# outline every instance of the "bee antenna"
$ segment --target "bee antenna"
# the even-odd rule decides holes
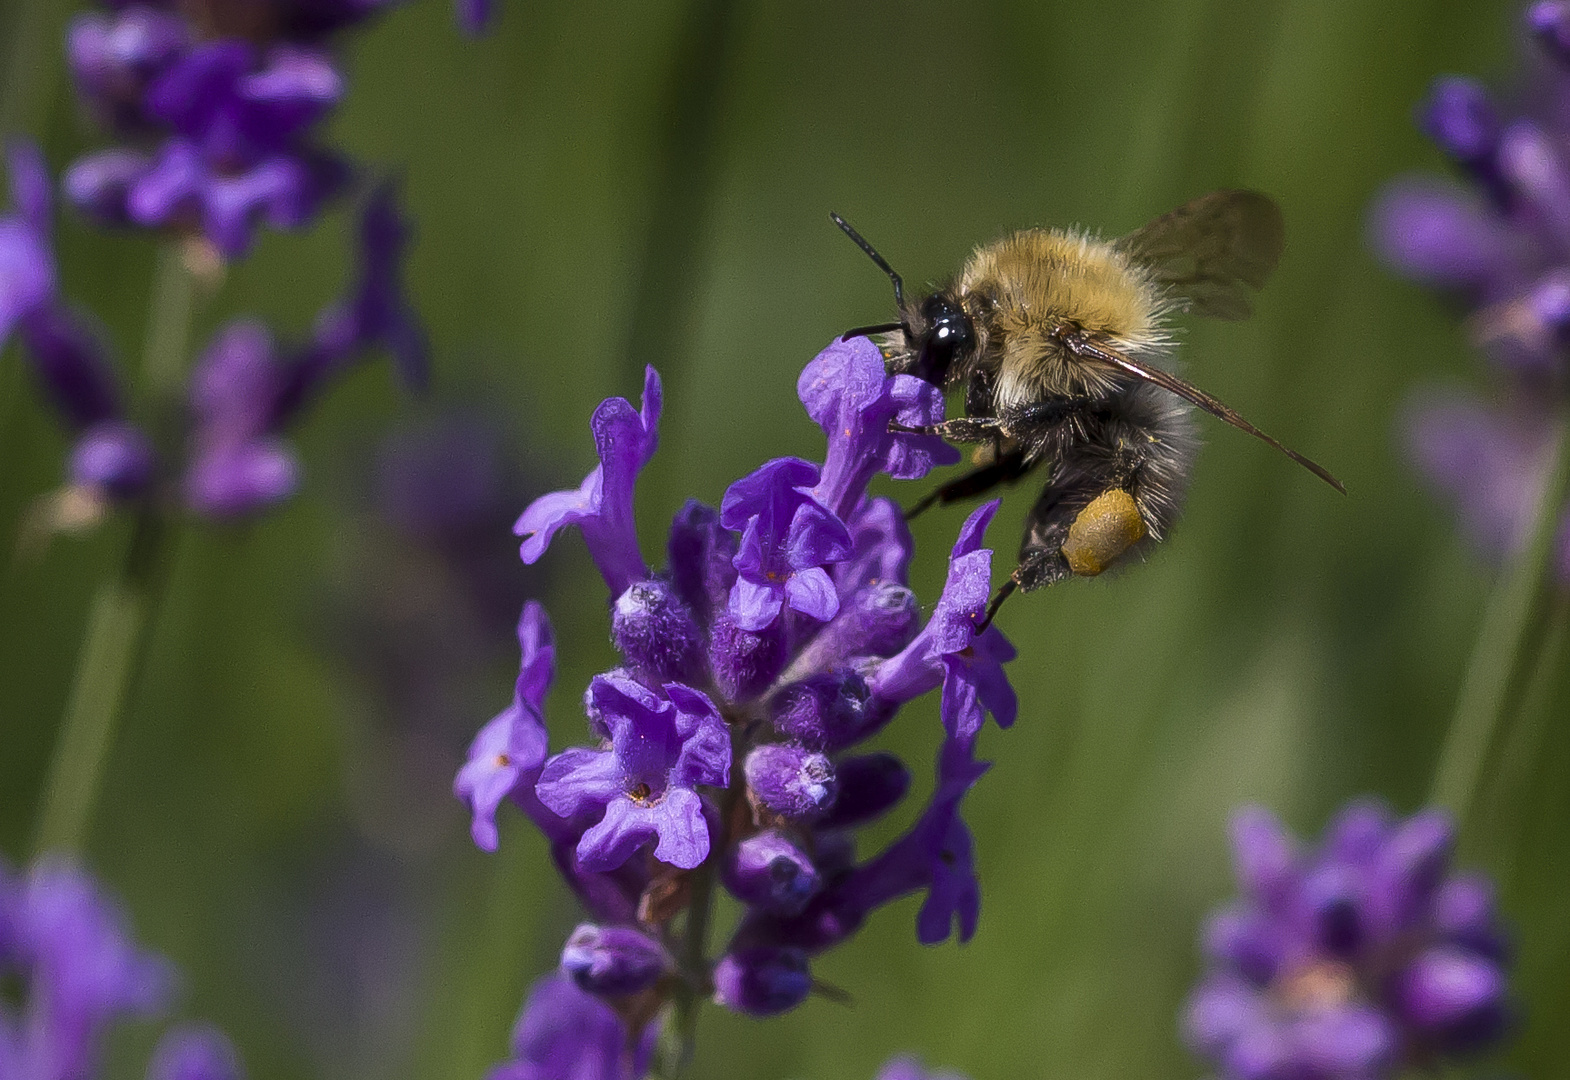
[[[871,258],[874,262],[892,280],[897,307],[904,307],[902,278],[876,250],[846,220],[836,213],[831,211],[830,216],[834,223],[865,253]]]

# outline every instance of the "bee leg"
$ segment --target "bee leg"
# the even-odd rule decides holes
[[[994,418],[958,417],[935,425],[909,426],[890,420],[888,431],[941,437],[950,442],[965,443],[978,443],[991,441],[1001,436],[1003,428],[1000,421]]]
[[[973,470],[940,486],[913,504],[903,515],[908,521],[938,503],[946,504],[962,499],[983,494],[1000,483],[1012,483],[1027,473],[1039,459],[1027,460],[1022,449],[1004,453],[989,464]]]

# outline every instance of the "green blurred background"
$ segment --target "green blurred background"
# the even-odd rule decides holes
[[[901,1049],[984,1080],[1196,1077],[1204,1070],[1181,1046],[1174,1017],[1198,968],[1193,938],[1203,912],[1231,892],[1224,823],[1238,801],[1262,800],[1309,834],[1348,796],[1377,791],[1406,813],[1423,800],[1490,579],[1400,459],[1394,423],[1413,383],[1475,380],[1474,361],[1441,305],[1381,271],[1363,245],[1363,210],[1378,185],[1403,169],[1440,167],[1410,118],[1432,75],[1453,70],[1506,79],[1516,63],[1515,6],[1471,0],[1164,0],[916,3],[540,2],[505,0],[495,34],[469,43],[441,0],[418,0],[349,43],[351,93],[331,132],[352,154],[399,169],[418,230],[410,283],[437,350],[433,401],[411,405],[381,365],[356,374],[299,431],[308,476],[303,496],[250,529],[185,528],[143,677],[117,739],[89,850],[94,867],[127,900],[138,934],[186,972],[183,1010],[231,1030],[255,1078],[475,1078],[499,1058],[526,985],[551,965],[575,914],[535,835],[509,811],[498,855],[476,852],[448,786],[469,734],[507,701],[516,658],[506,635],[485,646],[454,710],[470,719],[420,743],[418,768],[399,772],[383,694],[344,654],[330,598],[368,589],[404,596],[401,561],[384,557],[363,505],[363,465],[377,437],[448,401],[485,402],[504,421],[530,496],[588,471],[587,415],[604,395],[635,395],[645,361],[666,379],[662,447],[638,490],[646,552],[658,552],[669,516],[689,494],[716,503],[728,482],[775,454],[819,455],[822,440],[793,397],[797,371],[836,331],[889,315],[888,284],[826,219],[843,212],[914,282],[943,280],[977,243],[1020,225],[1080,222],[1116,234],[1215,186],[1253,186],[1274,194],[1287,215],[1287,255],[1250,324],[1189,326],[1183,346],[1192,378],[1347,481],[1345,499],[1244,435],[1210,422],[1184,524],[1144,568],[1010,602],[1000,623],[1018,645],[1019,725],[982,738],[997,765],[968,802],[983,883],[982,929],[967,948],[917,946],[912,901],[886,910],[817,972],[855,996],[852,1008],[819,999],[768,1023],[709,1013],[700,1030],[697,1076],[862,1080]],[[1506,1064],[1526,1075],[1561,1075],[1570,1056],[1570,749],[1563,686],[1553,687],[1548,738],[1467,828],[1464,859],[1501,876],[1527,1023]],[[21,858],[92,591],[125,544],[121,524],[7,562],[0,577],[0,851]],[[237,311],[301,332],[346,271],[341,213],[307,236],[268,235],[201,314],[197,339]],[[557,746],[581,737],[580,688],[611,661],[599,580],[573,537],[533,581],[559,627],[563,663],[550,717]],[[61,241],[65,288],[101,313],[124,357],[139,355],[153,244],[64,223]],[[59,482],[64,441],[10,352],[0,363],[0,530],[15,530],[33,499]],[[55,46],[70,5],[44,0],[46,38],[19,120],[59,167],[98,139],[72,102]],[[920,519],[915,587],[931,601],[960,512]],[[883,740],[927,769],[937,732],[935,699],[912,707]],[[1032,497],[1008,496],[992,537],[1007,555]],[[146,1035],[122,1037],[111,1075],[133,1077]],[[10,0],[0,16],[13,41],[24,9]]]

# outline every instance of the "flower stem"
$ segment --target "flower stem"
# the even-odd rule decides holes
[[[1561,415],[1555,429],[1542,485],[1524,548],[1507,564],[1487,605],[1436,769],[1430,801],[1448,807],[1462,824],[1470,811],[1487,759],[1508,705],[1511,687],[1530,643],[1533,616],[1551,576],[1560,515],[1570,483],[1570,417]]]
[[[165,541],[168,526],[163,499],[156,487],[137,503],[130,541],[121,565],[99,588],[90,613],[71,690],[41,798],[34,851],[80,851],[91,819],[119,716],[141,660],[150,615],[162,590]],[[172,398],[178,390],[193,304],[192,282],[177,248],[169,244],[160,254],[152,294],[144,363],[145,384],[161,424],[172,423]]]
[[[677,959],[679,978],[665,1022],[660,1034],[650,1075],[655,1080],[675,1080],[685,1074],[692,1061],[696,1042],[696,1026],[701,1007],[709,992],[709,968],[707,952],[708,931],[713,905],[716,865],[723,843],[690,875],[687,918]],[[724,793],[720,801],[720,821],[730,822],[741,790],[733,786]]]

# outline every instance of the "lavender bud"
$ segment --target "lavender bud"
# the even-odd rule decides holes
[[[714,611],[727,607],[729,590],[737,577],[733,562],[738,547],[734,535],[719,524],[719,511],[696,500],[689,500],[673,520],[667,545],[669,572],[676,592],[707,626]]]
[[[1420,125],[1448,155],[1461,165],[1475,169],[1488,169],[1499,144],[1501,129],[1499,117],[1483,86],[1474,80],[1457,77],[1447,77],[1436,81],[1420,118]]]
[[[722,958],[714,969],[715,1001],[734,1011],[759,1016],[773,1015],[790,1010],[804,1001],[812,986],[806,953],[799,949],[762,946],[733,951]]]
[[[1506,943],[1499,927],[1492,885],[1484,878],[1462,874],[1444,884],[1435,895],[1432,916],[1434,926],[1447,940],[1471,949],[1495,961],[1503,961],[1507,953]]]
[[[1493,1039],[1506,1024],[1505,976],[1495,963],[1460,950],[1440,947],[1425,951],[1397,977],[1396,1000],[1404,1019],[1449,1049],[1458,1050]]]
[[[767,830],[747,838],[734,847],[724,869],[724,883],[731,892],[744,903],[783,915],[793,915],[801,911],[821,887],[820,877],[808,856],[777,830]]]
[[[111,148],[81,157],[64,171],[62,186],[66,199],[87,217],[106,225],[125,225],[131,221],[127,203],[129,191],[150,168],[150,159],[141,152],[119,148]]]
[[[764,629],[754,632],[740,629],[726,611],[718,608],[710,639],[709,658],[714,682],[724,696],[734,703],[744,703],[755,698],[770,686],[782,671],[787,658],[784,620],[776,620]]]
[[[581,989],[601,996],[620,996],[638,993],[655,984],[671,965],[669,956],[659,943],[636,929],[625,927],[600,927],[587,922],[578,926],[565,944],[561,959],[561,971],[573,979]]]
[[[818,824],[823,829],[843,829],[861,825],[876,819],[899,802],[908,790],[911,777],[901,760],[892,754],[878,753],[846,759],[837,768],[839,793],[832,807]]]
[[[146,436],[136,427],[117,421],[107,421],[91,428],[78,440],[70,454],[69,475],[73,483],[99,489],[113,497],[129,498],[144,490],[153,475],[154,452]]]
[[[612,613],[612,632],[614,642],[635,672],[656,683],[671,681],[702,685],[706,674],[701,630],[688,607],[677,595],[669,583],[655,579],[630,585],[615,602]]]
[[[827,751],[851,744],[862,734],[865,727],[867,702],[870,694],[865,680],[853,670],[841,670],[817,674],[782,688],[770,702],[771,719],[778,730],[808,746]]]
[[[838,615],[814,637],[792,665],[792,670],[803,673],[828,670],[842,666],[853,657],[864,656],[888,657],[898,652],[915,636],[920,622],[919,606],[914,593],[903,585],[890,581],[881,581],[858,591],[842,607]]]
[[[754,749],[745,761],[744,770],[749,789],[755,800],[769,811],[792,820],[815,820],[834,804],[838,788],[834,768],[827,757],[793,744],[765,744]]]
[[[1527,10],[1526,21],[1529,31],[1550,56],[1561,63],[1570,63],[1570,5],[1561,0],[1544,0],[1533,5]]]
[[[205,1026],[187,1026],[172,1029],[160,1041],[150,1061],[147,1073],[149,1080],[238,1080],[243,1074],[233,1044],[217,1029]]]

